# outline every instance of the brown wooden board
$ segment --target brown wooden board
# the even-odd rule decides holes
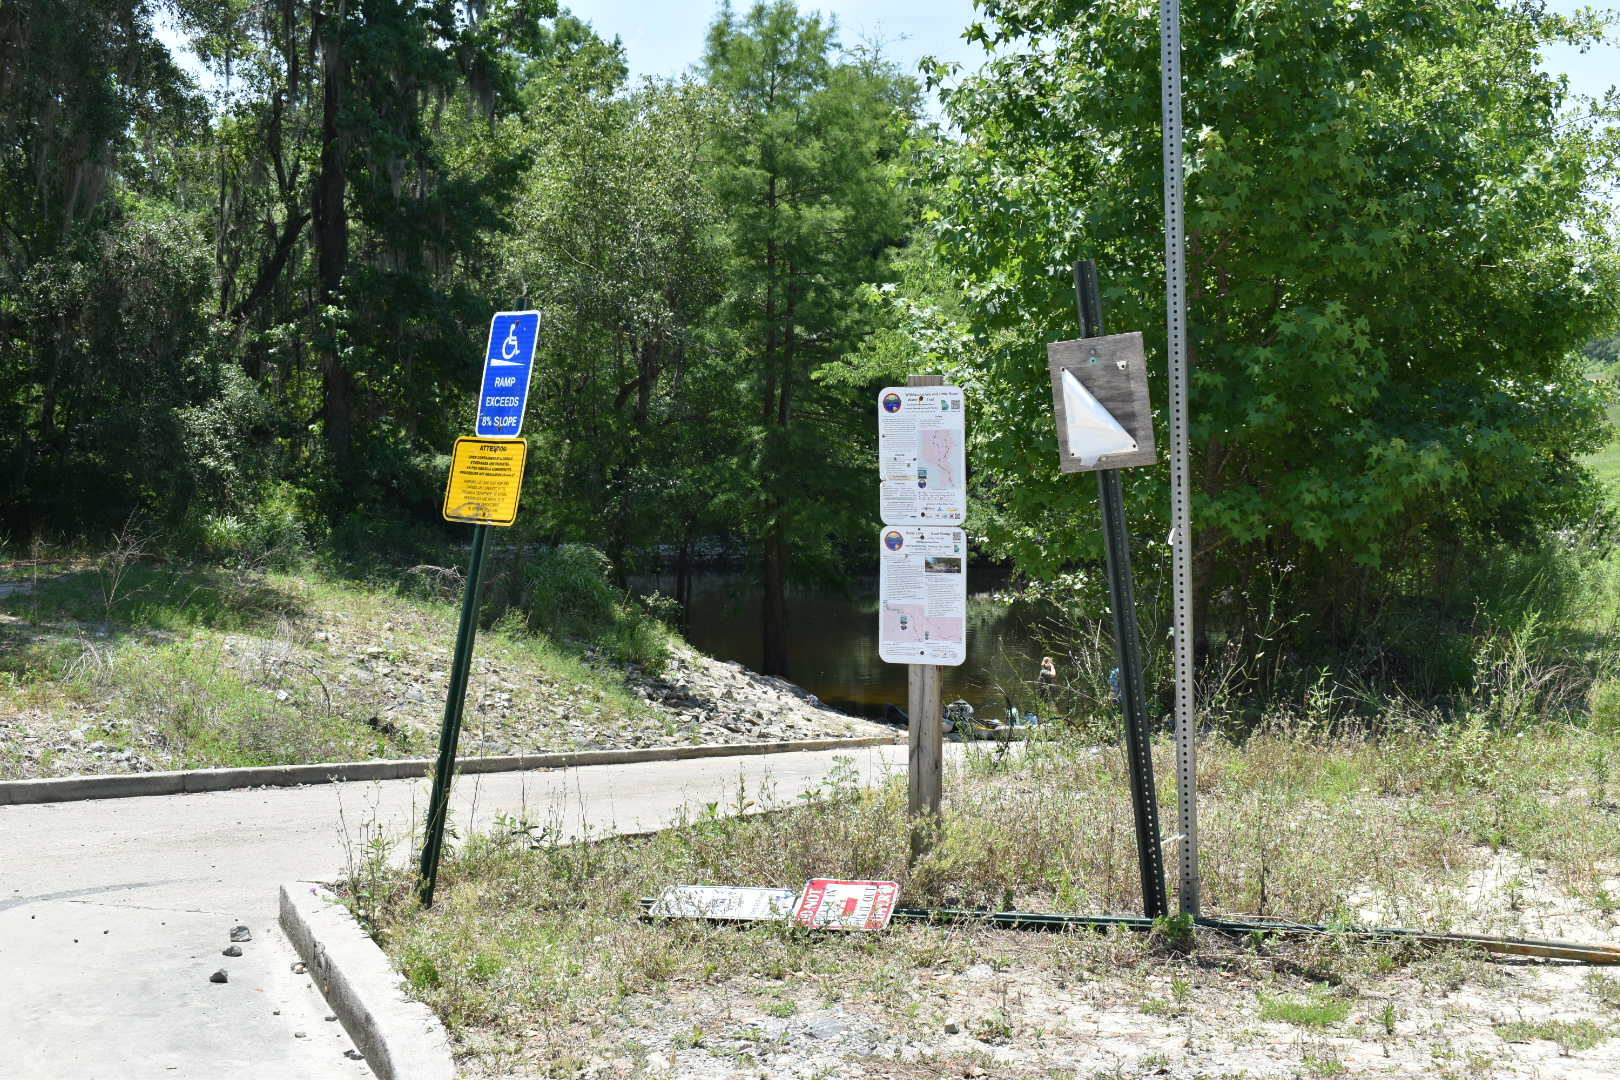
[[[1090,471],[1156,464],[1156,455],[1143,340],[1139,332],[1049,343],[1048,355],[1061,467],[1064,472]],[[1138,450],[1102,456],[1090,466],[1069,453],[1061,377],[1063,371],[1068,369],[1137,442]]]

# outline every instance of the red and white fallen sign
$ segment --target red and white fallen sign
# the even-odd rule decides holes
[[[791,920],[794,925],[815,929],[866,931],[881,930],[887,926],[895,908],[898,894],[898,883],[890,881],[861,881],[826,879],[809,880],[800,894]]]

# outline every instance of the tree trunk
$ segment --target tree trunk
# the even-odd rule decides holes
[[[785,588],[788,548],[784,520],[785,504],[778,493],[780,478],[775,474],[780,464],[779,448],[785,436],[781,415],[787,375],[781,353],[783,341],[778,324],[778,281],[782,267],[774,237],[769,237],[766,246],[764,385],[761,414],[766,430],[765,474],[759,479],[766,493],[767,526],[762,555],[762,672],[786,679],[789,665]],[[778,196],[776,175],[768,179],[766,202],[774,216]]]
[[[627,588],[625,564],[628,545],[630,517],[627,472],[627,463],[622,459],[613,465],[608,475],[608,500],[604,516],[608,524],[608,532],[605,547],[610,566],[610,577],[614,585],[621,589]]]
[[[636,402],[633,415],[633,422],[638,432],[645,432],[649,424],[652,396],[662,369],[661,343],[654,337],[642,343],[638,351],[638,373],[636,391]]]
[[[315,8],[315,31],[320,53],[323,110],[319,172],[312,190],[313,237],[317,254],[318,296],[322,308],[339,303],[347,261],[346,172],[338,122],[342,101],[344,74],[341,44],[341,23],[345,5],[339,0],[334,10]],[[324,439],[336,467],[346,469],[352,456],[353,430],[352,375],[345,369],[337,340],[327,340],[322,353]]]
[[[1192,562],[1192,610],[1193,628],[1192,639],[1195,670],[1203,670],[1210,656],[1210,615],[1212,596],[1218,565],[1218,545],[1212,544],[1202,548],[1195,546]]]
[[[57,432],[56,416],[57,412],[57,399],[56,382],[53,363],[51,376],[45,385],[40,408],[40,442],[48,444],[55,440]]]
[[[30,434],[25,424],[19,428],[10,468],[12,496],[23,495],[24,517],[38,517],[27,509],[35,505],[35,499],[27,489],[29,478],[29,467],[33,450]]]
[[[765,337],[763,358],[764,382],[762,398],[762,420],[767,426],[774,422],[778,379],[778,334],[776,306],[776,262],[774,241],[767,242],[765,314]]]
[[[677,553],[675,569],[674,597],[680,609],[678,630],[684,635],[689,634],[692,622],[691,601],[691,557],[692,533],[689,526],[683,533]]]
[[[763,588],[762,609],[762,673],[783,678],[789,677],[789,657],[787,641],[787,619],[785,601],[785,587],[788,550],[785,526],[781,517],[783,508],[774,496],[771,501],[772,523],[766,532],[762,569]]]

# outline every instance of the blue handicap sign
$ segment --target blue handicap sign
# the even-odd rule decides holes
[[[498,311],[492,319],[474,434],[480,437],[515,438],[521,433],[536,345],[540,318],[539,311]]]

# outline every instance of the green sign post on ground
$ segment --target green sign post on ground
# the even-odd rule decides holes
[[[475,526],[441,730],[441,735],[421,857],[418,895],[422,906],[432,906],[448,808],[448,803],[462,718],[465,694],[476,627],[480,576],[489,526],[481,524]]]
[[[1145,914],[1151,918],[1169,914],[1143,677],[1139,630],[1120,468],[1156,463],[1144,352],[1141,334],[1105,336],[1095,263],[1088,259],[1074,265],[1077,307],[1084,338],[1047,345],[1062,470],[1097,472],[1111,610],[1119,662],[1117,694],[1123,713]]]
[[[481,437],[457,439],[442,512],[446,520],[474,524],[474,532],[456,638],[420,863],[418,898],[424,908],[433,904],[477,622],[479,588],[489,526],[510,526],[515,520],[526,457],[526,441],[519,439],[538,334],[538,311],[497,312],[492,321],[475,429]]]

